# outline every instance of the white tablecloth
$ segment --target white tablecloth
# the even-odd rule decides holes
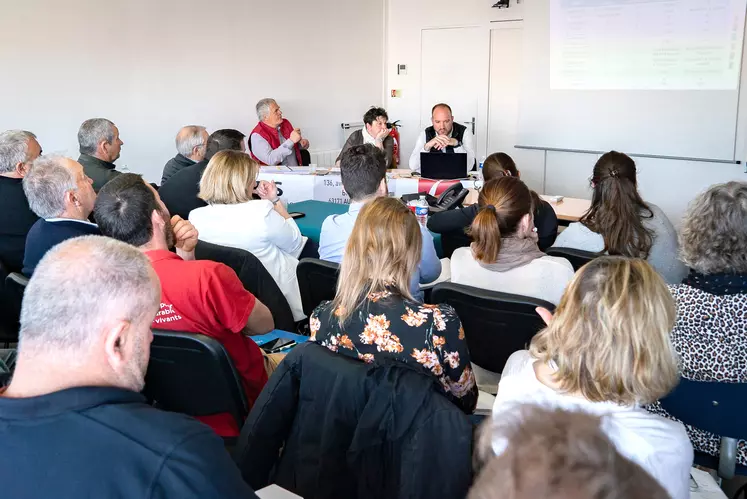
[[[348,204],[350,200],[343,188],[339,172],[332,172],[326,175],[311,175],[307,169],[294,167],[294,172],[281,170],[275,167],[264,167],[258,176],[259,180],[275,181],[283,191],[282,199],[289,203],[311,200]],[[416,178],[396,178],[396,173],[387,173],[389,194],[398,197],[407,194],[412,194],[426,190],[435,196],[446,186],[439,182]],[[475,188],[475,180],[463,180],[462,184],[467,188]]]

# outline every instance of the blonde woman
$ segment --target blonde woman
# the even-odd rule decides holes
[[[535,336],[528,351],[515,352],[509,359],[503,371],[493,411],[494,420],[498,425],[506,412],[519,404],[531,403],[546,407],[585,411],[602,417],[604,430],[622,454],[637,463],[657,480],[674,499],[689,499],[689,472],[693,457],[693,449],[682,424],[647,412],[639,406],[657,400],[670,392],[679,380],[677,360],[669,335],[675,320],[674,302],[663,280],[647,262],[616,257],[600,257],[583,267],[572,280],[552,318],[547,311],[541,311],[549,326]],[[504,451],[505,441],[497,437],[493,442],[493,449],[498,455]]]
[[[298,259],[306,240],[280,200],[274,182],[264,183],[255,191],[255,187],[259,166],[249,155],[238,151],[227,150],[219,152],[212,157],[200,181],[199,197],[209,205],[193,210],[188,218],[200,233],[200,239],[214,244],[243,249],[257,257],[272,276],[288,301],[296,322],[304,318],[296,274]],[[260,199],[254,200],[252,194],[256,192]]]
[[[310,324],[312,339],[331,350],[369,363],[381,358],[392,359],[427,370],[439,380],[447,396],[466,413],[473,413],[477,400],[477,389],[461,322],[452,308],[446,305],[425,305],[413,300],[408,284],[420,261],[422,238],[420,229],[414,214],[397,199],[381,197],[370,201],[361,209],[346,247],[334,301],[322,303],[311,315]]]

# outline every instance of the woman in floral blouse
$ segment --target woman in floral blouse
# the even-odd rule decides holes
[[[461,323],[453,309],[447,305],[425,305],[415,301],[409,291],[409,283],[420,259],[422,238],[415,215],[397,199],[381,197],[368,202],[361,210],[347,244],[341,268],[336,297],[332,302],[323,302],[310,316],[311,339],[333,351],[370,363],[379,358],[389,358],[426,369],[438,379],[447,396],[466,413],[472,413],[476,405],[478,392]]]

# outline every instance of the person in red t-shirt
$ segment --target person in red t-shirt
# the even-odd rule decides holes
[[[199,236],[192,224],[177,215],[170,217],[168,211],[155,190],[137,174],[122,174],[112,180],[100,191],[95,205],[94,214],[102,234],[135,245],[148,256],[161,282],[162,292],[160,309],[152,323],[152,328],[199,333],[213,337],[224,345],[242,379],[243,386],[249,403],[253,404],[267,381],[268,375],[276,365],[276,359],[264,358],[260,349],[248,336],[266,333],[274,329],[274,322],[269,309],[246,290],[233,270],[223,264],[211,261],[195,260],[194,251]],[[240,431],[232,417],[226,414],[198,418],[222,436],[235,436]],[[168,250],[175,246],[176,254]]]

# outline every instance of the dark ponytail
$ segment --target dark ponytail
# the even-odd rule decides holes
[[[582,224],[603,237],[605,246],[603,251],[612,255],[640,258],[647,258],[653,244],[653,233],[643,225],[643,218],[653,218],[652,210],[641,198],[637,190],[636,166],[632,158],[622,153],[612,151],[603,155],[595,165],[592,180],[594,190],[590,210],[579,220]]]
[[[512,236],[516,231],[522,218],[527,214],[531,213],[533,208],[532,196],[527,186],[516,177],[500,177],[487,181],[480,193],[478,200],[479,211],[468,231],[473,240],[472,249],[474,257],[479,261],[487,264],[496,262],[502,245],[502,237]]]

